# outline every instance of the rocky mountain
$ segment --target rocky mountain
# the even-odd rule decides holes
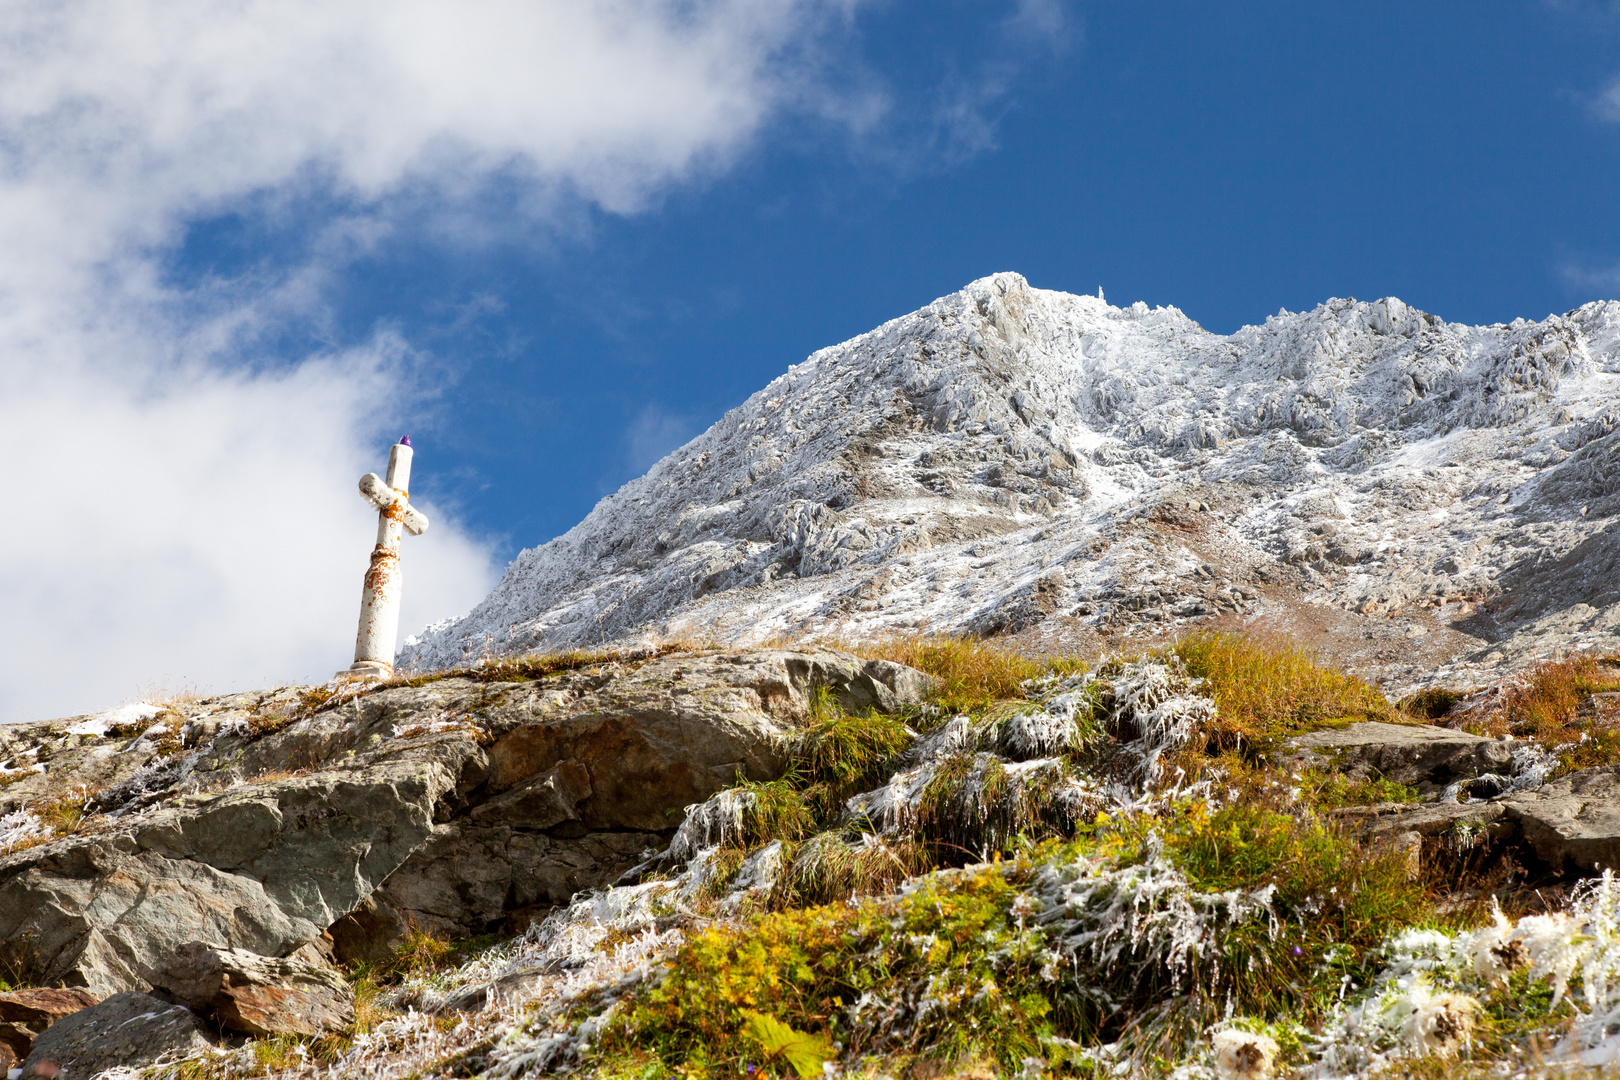
[[[730,643],[823,635],[856,639],[920,629],[1013,635],[1039,649],[1104,649],[1209,625],[1268,629],[1313,640],[1326,654],[1397,695],[1432,681],[1478,686],[1532,658],[1578,647],[1620,648],[1620,302],[1595,303],[1536,322],[1456,326],[1395,300],[1335,300],[1221,337],[1177,311],[1042,290],[1009,273],[995,275],[798,364],[598,506],[568,534],[519,555],[491,595],[465,617],[430,627],[403,648],[401,662],[424,669],[465,664],[476,657],[696,632]]]

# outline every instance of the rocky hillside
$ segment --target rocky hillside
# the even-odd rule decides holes
[[[1541,321],[1479,327],[1450,324],[1395,300],[1336,300],[1222,337],[1205,331],[1175,308],[1111,307],[1101,299],[1033,289],[1018,274],[998,274],[797,365],[599,506],[568,534],[519,555],[491,596],[464,618],[430,628],[403,649],[402,661],[433,669],[480,657],[698,631],[724,643],[812,636],[858,638],[920,629],[1018,635],[1034,650],[1093,649],[1210,624],[1256,626],[1303,635],[1397,696],[1432,681],[1478,685],[1537,656],[1620,641],[1620,302],[1596,303]]]
[[[936,637],[891,641],[860,656],[824,649],[548,655],[379,685],[334,685],[125,706],[99,715],[0,728],[0,1057],[26,1077],[174,1078],[543,1076],[968,1077],[1139,1075],[1190,1079],[1539,1074],[1620,1060],[1620,719],[1620,659],[1570,658],[1464,698],[1435,693],[1398,710],[1374,689],[1274,642],[1205,634],[1163,651],[1085,662]]]

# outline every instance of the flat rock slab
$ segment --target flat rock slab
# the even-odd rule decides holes
[[[1401,725],[1378,722],[1360,722],[1341,728],[1319,730],[1295,738],[1292,744],[1309,753],[1312,761],[1361,778],[1377,776],[1408,785],[1440,785],[1510,768],[1512,759],[1509,743],[1430,725]]]
[[[150,973],[150,981],[175,1001],[213,1017],[223,1029],[257,1037],[285,1035],[312,1036],[346,1027],[354,1022],[353,991],[334,969],[294,959],[269,958],[242,950],[220,948],[198,941],[183,944],[156,972]]]
[[[1367,836],[1392,838],[1411,833],[1428,840],[1466,831],[1484,834],[1494,842],[1521,846],[1554,873],[1587,876],[1605,869],[1620,870],[1620,765],[1582,770],[1532,790],[1514,792],[1496,799],[1459,803],[1395,804],[1345,808],[1335,815],[1357,823]]]
[[[1578,771],[1535,790],[1513,793],[1500,800],[1506,812],[1516,820],[1526,842],[1539,858],[1553,867],[1585,875],[1601,869],[1620,869],[1620,765]]]
[[[1334,816],[1358,823],[1365,834],[1374,837],[1388,837],[1409,833],[1428,839],[1441,837],[1460,830],[1483,831],[1494,838],[1511,831],[1514,822],[1507,814],[1507,809],[1499,800],[1463,803],[1429,803],[1409,804],[1387,803],[1361,807],[1349,807],[1334,812]]]
[[[124,992],[56,1022],[36,1040],[23,1066],[23,1078],[64,1075],[75,1080],[92,1077],[104,1070],[119,1066],[138,1069],[161,1061],[174,1060],[215,1045],[201,1019],[190,1010],[138,992]]]

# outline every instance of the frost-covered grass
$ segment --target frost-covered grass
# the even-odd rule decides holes
[[[1233,1014],[1279,1021],[1328,1017],[1346,976],[1369,980],[1378,969],[1372,961],[1387,929],[1425,915],[1423,894],[1391,860],[1363,855],[1342,835],[1295,827],[1282,815],[1193,815],[1194,823],[1165,838],[1139,822],[1101,823],[1079,842],[1036,844],[1011,858],[919,876],[891,895],[755,915],[693,934],[672,957],[666,979],[641,986],[606,1025],[591,1064],[609,1074],[681,1067],[691,1076],[734,1075],[760,1056],[747,1017],[759,1011],[834,1045],[845,1068],[905,1069],[923,1058],[943,1062],[988,1059],[1009,1075],[1035,1057],[1062,1071],[1088,1067],[1101,1046],[1143,1068],[1159,1057],[1184,1057],[1204,1046],[1205,1032]]]
[[[40,819],[32,810],[24,809],[0,816],[0,855],[45,842],[55,835],[51,825]]]

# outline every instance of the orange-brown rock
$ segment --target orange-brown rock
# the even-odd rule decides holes
[[[84,990],[75,988],[35,988],[0,993],[0,1068],[13,1068],[28,1056],[34,1039],[55,1022],[82,1009],[95,1005],[99,999]]]
[[[288,1035],[308,1037],[348,1026],[354,1019],[352,990],[334,969],[300,960],[265,957],[242,950],[221,948],[199,942],[190,942],[180,946],[161,968],[149,976],[153,984],[179,1003],[212,1016],[223,1029],[257,1037]]]

